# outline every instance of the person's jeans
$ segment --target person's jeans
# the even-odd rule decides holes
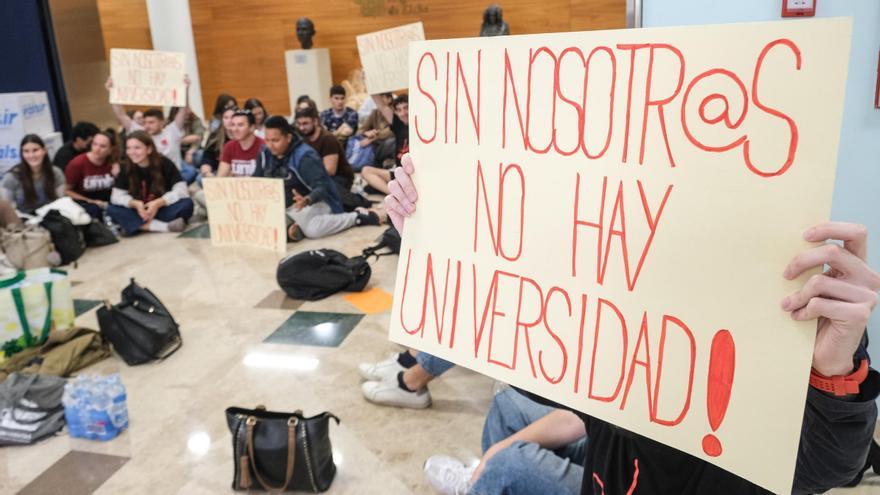
[[[84,201],[79,200],[75,200],[76,203],[85,209],[86,212],[94,219],[101,221],[103,221],[103,217],[104,211],[100,206]]]
[[[467,493],[471,495],[544,493],[576,495],[580,493],[584,470],[582,466],[587,440],[583,438],[554,452],[543,448],[534,443],[516,442],[495,454],[487,463],[480,477]],[[530,400],[512,389],[506,389],[496,395],[483,428],[482,447],[484,452],[496,443],[508,437],[553,411],[553,409]]]
[[[108,207],[107,213],[126,235],[132,235],[138,232],[145,223],[136,210],[131,208],[111,204]],[[159,209],[154,218],[164,222],[169,222],[179,218],[187,219],[191,217],[193,213],[193,201],[189,198],[182,198],[172,204]]]
[[[427,372],[432,376],[436,378],[455,366],[454,363],[450,362],[424,352],[419,352],[416,356],[417,363]]]
[[[199,175],[199,169],[187,163],[183,163],[180,172],[181,176],[188,185],[193,183]]]

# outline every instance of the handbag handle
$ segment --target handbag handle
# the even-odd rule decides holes
[[[289,418],[287,423],[288,427],[288,436],[287,461],[285,479],[284,483],[279,487],[275,487],[267,483],[261,475],[256,465],[253,447],[253,431],[257,421],[255,416],[249,416],[246,421],[247,432],[246,441],[249,458],[249,463],[257,479],[266,490],[273,493],[280,493],[287,489],[293,477],[295,456],[297,418],[294,416]]]

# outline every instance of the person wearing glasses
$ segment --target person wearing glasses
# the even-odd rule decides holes
[[[231,124],[233,140],[226,143],[223,148],[217,172],[217,177],[249,177],[253,175],[256,167],[257,158],[264,145],[264,140],[255,135],[256,121],[254,114],[250,110],[240,109],[233,114]]]

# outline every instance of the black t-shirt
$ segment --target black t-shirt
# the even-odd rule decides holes
[[[174,163],[162,155],[159,167],[162,171],[163,183],[159,187],[160,195],[152,190],[152,176],[148,168],[141,167],[136,165],[128,165],[135,170],[126,170],[118,174],[114,187],[128,191],[134,198],[146,202],[151,201],[170,191],[174,184],[184,181]],[[136,174],[138,185],[137,190],[131,190],[129,177],[130,173]]]
[[[306,141],[311,147],[315,149],[322,158],[328,155],[335,154],[339,155],[335,177],[343,178],[349,184],[353,182],[354,178],[354,171],[351,166],[347,161],[345,154],[335,136],[322,128],[320,134],[314,141]]]
[[[682,495],[772,495],[768,491],[724,470],[691,455],[593,417],[578,413],[586,426],[588,445],[584,466],[584,476],[581,495],[665,495],[669,494]]]
[[[53,164],[58,167],[63,171],[71,160],[80,154],[85,152],[87,150],[79,151],[74,148],[72,141],[69,141],[62,146],[57,152],[53,160]]]
[[[402,156],[409,152],[409,131],[408,124],[399,119],[396,113],[393,117],[391,125],[391,129],[395,136],[396,142],[396,161],[398,165],[400,165]]]

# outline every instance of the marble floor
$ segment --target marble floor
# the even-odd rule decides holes
[[[458,367],[432,385],[433,408],[418,411],[383,408],[366,403],[360,393],[357,363],[381,359],[400,347],[387,342],[388,311],[366,312],[340,294],[318,302],[299,303],[279,297],[275,277],[278,256],[253,249],[213,248],[209,240],[195,236],[177,238],[170,234],[152,234],[124,240],[116,245],[89,250],[70,273],[75,299],[118,301],[119,292],[132,277],[158,294],[179,321],[185,345],[163,363],[130,367],[114,356],[86,370],[102,373],[119,372],[127,388],[130,429],[108,443],[74,439],[62,434],[31,446],[0,449],[0,494],[207,494],[231,492],[232,466],[231,441],[223,413],[227,407],[265,405],[269,410],[290,411],[301,408],[308,415],[330,410],[342,419],[341,425],[330,428],[338,474],[329,494],[413,494],[432,493],[420,470],[425,459],[436,452],[468,457],[478,453],[482,423],[492,397],[494,381]],[[338,347],[263,342],[291,317],[294,311],[355,314],[362,317]],[[379,227],[360,227],[329,239],[288,245],[291,251],[328,247],[355,256],[384,230]],[[397,257],[384,257],[375,263],[369,287],[392,292]],[[842,494],[880,493],[880,477],[871,476],[858,489],[835,492]],[[96,312],[92,309],[77,319],[79,325],[97,329]],[[100,462],[102,468],[82,474],[82,466]]]

